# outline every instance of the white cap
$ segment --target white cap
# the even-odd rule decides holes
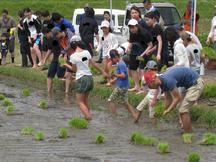
[[[128,26],[133,26],[138,25],[138,21],[134,19],[132,19],[128,22]]]
[[[104,20],[103,22],[102,20],[101,27],[102,28],[104,27],[109,28],[110,27],[110,23],[108,21]]]
[[[70,42],[77,42],[81,41],[81,37],[79,35],[75,35],[71,37]]]

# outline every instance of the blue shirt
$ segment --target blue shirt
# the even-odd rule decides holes
[[[69,30],[73,33],[75,33],[75,31],[74,27],[70,21],[64,18],[61,22],[62,23],[60,23],[55,26],[60,28],[61,25],[64,24],[66,28],[71,29]]]
[[[128,73],[126,65],[124,61],[122,60],[120,60],[117,64],[116,72],[117,74],[121,74],[123,73],[125,74],[125,78],[117,78],[116,83],[117,87],[122,88],[129,88],[130,83],[129,85]]]
[[[173,68],[160,75],[159,78],[160,79],[162,83],[161,86],[160,86],[163,91],[170,91],[174,89],[176,87],[183,87],[187,89],[196,84],[197,80],[199,77],[199,75],[193,70],[189,68],[185,67],[176,67],[178,68]]]

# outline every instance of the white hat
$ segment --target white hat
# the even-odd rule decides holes
[[[101,27],[102,28],[104,27],[109,28],[110,27],[110,23],[108,21],[104,20],[103,22],[102,20]]]
[[[81,41],[81,37],[79,35],[75,35],[71,37],[70,42],[77,42]]]
[[[128,26],[133,26],[138,25],[138,21],[134,19],[132,19],[128,22]]]

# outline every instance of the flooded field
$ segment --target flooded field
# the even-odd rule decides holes
[[[183,143],[181,135],[181,130],[178,126],[178,120],[170,122],[163,120],[159,121],[158,126],[154,128],[145,113],[139,124],[134,124],[132,119],[124,108],[119,107],[119,117],[112,117],[105,102],[94,99],[91,100],[93,119],[89,124],[88,129],[81,130],[68,127],[68,120],[73,117],[80,117],[81,115],[76,105],[73,95],[66,96],[60,91],[55,91],[52,97],[46,95],[45,86],[36,85],[30,88],[31,83],[27,85],[18,81],[13,78],[7,78],[0,76],[0,92],[4,94],[13,101],[15,108],[13,115],[6,115],[5,108],[0,100],[0,162],[182,162],[186,161],[186,156],[191,152],[199,152],[202,157],[202,162],[216,162],[216,146],[201,146],[196,143],[207,130],[194,124],[194,140],[193,144],[189,145]],[[144,133],[145,135],[157,138],[160,141],[167,141],[170,145],[170,153],[164,155],[157,153],[156,146],[138,146],[130,143],[130,134],[135,131],[139,131]],[[20,130],[28,125],[38,131],[45,131],[45,141],[36,141],[33,136],[28,136],[22,135]],[[58,138],[58,128],[65,127],[69,129],[69,138],[65,139]],[[94,142],[96,133],[103,133],[105,136],[105,144],[96,145]],[[37,106],[38,102],[43,99],[48,100],[48,110],[39,109]],[[21,92],[24,87],[29,87],[31,91],[30,97],[23,97]],[[210,131],[216,133],[216,128]]]

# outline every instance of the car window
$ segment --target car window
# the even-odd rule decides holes
[[[95,18],[99,26],[100,24],[101,26],[101,23],[104,19],[103,14],[99,15],[100,14],[96,15],[95,14]],[[76,25],[79,25],[81,20],[82,14],[78,14],[76,18]],[[112,18],[115,26],[115,20],[114,22],[115,18],[115,15],[112,15]]]
[[[118,26],[123,26],[124,24],[124,15],[118,15]]]
[[[164,21],[164,25],[167,26],[175,25],[176,24],[180,24],[180,16],[176,8],[172,7],[157,7],[157,8],[159,11]],[[127,10],[126,15],[125,25],[127,25],[129,20],[131,19],[130,12],[131,11]],[[142,18],[144,18],[145,11],[144,7],[140,7],[141,12],[142,14]]]
[[[180,17],[176,8],[171,7],[167,8],[169,7],[162,7],[158,8],[158,9],[164,21],[164,25],[167,26],[175,25],[176,24],[180,24]]]

